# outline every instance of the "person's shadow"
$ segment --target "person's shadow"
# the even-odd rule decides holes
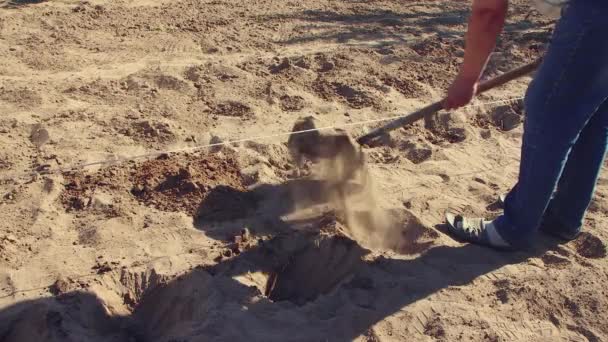
[[[328,203],[330,198],[335,197],[340,190],[337,186],[322,180],[303,178],[290,180],[280,184],[261,184],[248,191],[239,190],[229,186],[219,186],[211,190],[200,205],[194,218],[194,225],[208,236],[217,240],[229,240],[244,227],[251,229],[256,235],[271,235],[296,229],[301,230],[307,227],[313,229],[318,225],[318,220],[326,213],[331,210]],[[315,214],[297,218],[285,219],[283,216],[307,209],[312,210]],[[352,183],[345,186],[346,192],[356,193],[361,187]]]
[[[129,316],[117,318],[108,315],[101,300],[90,294],[75,292],[54,297],[22,302],[0,311],[0,341],[77,341],[81,340],[144,341],[234,341],[243,340],[266,341],[350,341],[367,332],[377,323],[410,305],[448,287],[465,285],[506,265],[520,263],[553,247],[554,241],[547,241],[535,250],[524,253],[499,253],[472,245],[458,247],[434,246],[412,260],[378,256],[346,237],[325,234],[314,229],[314,225],[323,224],[323,217],[309,220],[304,230],[301,222],[293,224],[281,218],[296,207],[316,206],[324,202],[314,188],[325,185],[312,181],[294,181],[279,185],[266,185],[249,192],[220,187],[206,197],[196,218],[197,226],[216,239],[228,239],[247,225],[249,231],[238,238],[232,255],[212,266],[196,268],[164,285],[149,288]],[[308,203],[293,202],[294,188],[310,194]],[[240,224],[221,222],[229,212],[242,213]],[[261,206],[274,214],[264,218],[252,218]]]

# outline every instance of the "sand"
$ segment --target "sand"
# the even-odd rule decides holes
[[[520,101],[494,102],[523,96],[531,77],[526,77],[478,97],[470,107],[446,113],[393,132],[379,143],[361,150],[368,174],[335,191],[327,186],[335,166],[305,163],[301,174],[290,152],[287,134],[299,118],[313,115],[328,125],[344,125],[408,113],[442,97],[461,60],[468,1],[281,1],[277,0],[161,1],[0,1],[0,263],[0,341],[599,341],[608,340],[607,258],[608,174],[603,172],[580,240],[563,244],[545,237],[531,253],[499,253],[453,240],[445,231],[442,214],[447,208],[471,215],[497,216],[501,211],[496,199],[516,183],[524,113]],[[487,78],[536,59],[550,38],[551,22],[529,11],[527,2],[513,1],[511,16],[488,69]],[[269,135],[274,137],[179,153],[161,152]],[[360,124],[344,128],[353,138],[367,132],[378,124]],[[104,160],[112,162],[61,173],[45,172]],[[158,152],[155,156],[130,160],[134,156]]]

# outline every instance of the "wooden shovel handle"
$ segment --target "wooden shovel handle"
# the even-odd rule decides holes
[[[423,118],[434,114],[442,109],[445,99],[443,99],[406,116],[394,120],[358,138],[357,142],[361,144],[366,144],[375,138],[391,131],[395,129],[409,125]],[[538,59],[538,60],[515,69],[509,71],[489,80],[482,82],[478,87],[477,94],[480,94],[489,90],[505,84],[513,80],[528,74],[537,69],[543,59]]]

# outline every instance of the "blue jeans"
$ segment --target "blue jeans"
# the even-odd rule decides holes
[[[501,236],[515,248],[524,248],[530,245],[542,224],[544,230],[552,230],[561,235],[575,236],[581,229],[585,213],[592,198],[608,145],[608,8],[607,1],[589,0],[573,0],[564,10],[561,18],[555,28],[551,43],[537,74],[527,90],[525,102],[526,113],[518,182],[505,199],[505,213],[494,221]]]

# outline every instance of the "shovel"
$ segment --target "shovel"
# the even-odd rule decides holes
[[[367,134],[362,136],[357,139],[357,142],[362,145],[368,145],[372,140],[398,128],[409,125],[419,120],[432,115],[443,109],[444,100],[440,100],[406,116],[394,120],[381,127],[375,129]],[[540,64],[542,59],[537,60],[528,64],[504,73],[494,78],[481,83],[478,87],[477,95],[499,86],[503,85],[513,80],[528,74],[535,70]]]
[[[331,161],[330,168],[335,173],[334,178],[344,181],[353,178],[357,171],[363,169],[365,158],[356,142],[360,145],[368,145],[375,139],[391,131],[432,115],[443,109],[443,99],[408,115],[394,120],[360,137],[355,141],[346,131],[335,129],[322,131],[317,128],[322,127],[313,117],[300,118],[294,126],[288,142],[289,151],[298,165],[298,169],[302,169],[305,160],[322,160]],[[535,70],[541,63],[541,59],[502,74],[479,85],[477,95],[525,75]]]

